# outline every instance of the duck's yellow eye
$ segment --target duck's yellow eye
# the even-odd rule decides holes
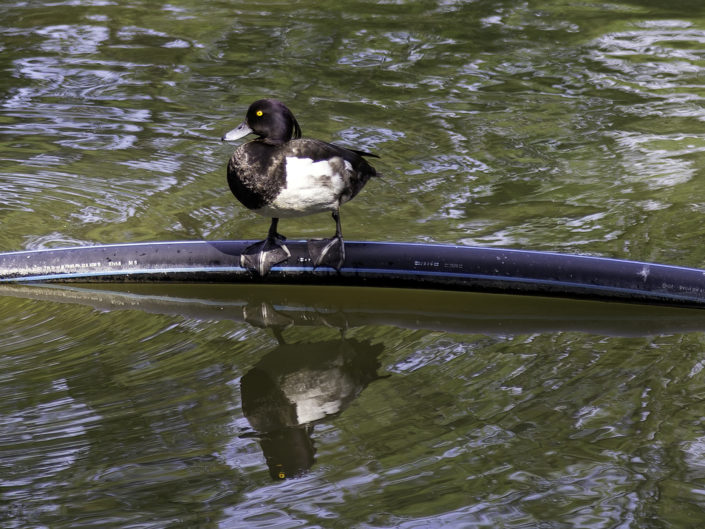
[[[261,110],[257,110],[256,113],[257,116],[260,117],[264,114],[263,113]]]

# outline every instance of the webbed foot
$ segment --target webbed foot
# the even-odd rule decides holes
[[[268,238],[262,241],[247,247],[241,255],[240,262],[241,266],[257,273],[262,277],[266,275],[272,267],[284,261],[290,257],[290,252],[283,242],[284,238],[280,236],[275,238]]]
[[[339,272],[345,260],[345,254],[344,245],[342,237],[335,236],[329,239],[314,239],[307,241],[308,250],[313,262],[314,269],[320,266],[328,266],[333,268]]]

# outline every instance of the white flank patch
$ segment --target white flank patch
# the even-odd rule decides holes
[[[334,171],[334,167],[327,160],[315,162],[309,158],[286,157],[286,165],[287,185],[270,206],[264,208],[259,212],[278,217],[288,217],[297,216],[336,209],[339,205],[339,199],[344,189],[344,181],[341,175]]]

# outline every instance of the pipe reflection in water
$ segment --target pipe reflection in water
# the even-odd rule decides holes
[[[376,373],[380,367],[379,357],[383,350],[383,345],[352,339],[346,339],[343,332],[340,339],[308,343],[285,343],[281,327],[289,319],[279,314],[268,304],[263,304],[254,312],[264,317],[253,319],[253,310],[245,310],[246,318],[259,327],[269,321],[279,344],[242,377],[240,384],[243,411],[258,439],[273,479],[280,480],[301,475],[313,466],[315,450],[312,434],[315,423],[343,412],[369,383],[381,377]]]
[[[505,336],[570,331],[617,337],[634,337],[704,331],[703,310],[517,296],[373,288],[258,286],[215,284],[104,284],[99,288],[76,285],[7,285],[0,287],[0,296],[88,306],[100,312],[134,311],[184,319],[185,323],[227,321],[236,323],[222,328],[237,329],[236,336],[249,338],[260,333],[241,332],[244,323],[271,331],[278,340],[273,348],[268,340],[255,344],[240,344],[248,353],[238,359],[237,375],[227,381],[241,384],[241,417],[237,402],[216,411],[239,423],[234,438],[250,444],[251,439],[258,440],[274,480],[303,474],[314,462],[315,451],[312,436],[314,426],[343,411],[377,375],[382,348],[364,340],[382,326],[391,330],[392,334],[413,330],[423,335],[432,332]],[[146,360],[149,369],[135,369],[141,376],[137,380],[129,367],[130,384],[126,391],[119,383],[110,398],[131,403],[132,408],[123,414],[129,420],[142,415],[142,405],[151,411],[160,401],[166,414],[176,398],[179,402],[188,376],[170,361],[172,351],[181,350],[168,334],[159,334],[165,341],[156,340],[148,355],[137,342],[131,354]],[[87,375],[82,365],[78,379],[62,374],[71,364],[62,355],[60,380],[69,380],[76,402],[96,402],[106,391],[106,386],[124,375],[125,366],[114,368],[102,358],[94,362],[108,375]],[[115,434],[112,430],[115,420],[95,420],[107,433],[92,427],[92,451],[111,454],[104,439],[126,439],[126,433]],[[210,380],[189,389],[194,394],[214,394],[213,383],[229,394],[230,389]],[[141,462],[133,467],[108,460],[118,473],[137,468],[135,483],[143,482]],[[205,328],[214,343],[223,343],[218,325],[197,325],[195,333]],[[154,385],[151,381],[174,376],[178,381],[178,398],[171,394],[175,386]],[[169,430],[190,432],[190,425],[168,417]],[[109,321],[135,321],[134,314],[120,318],[113,314]],[[77,329],[67,334],[70,344],[84,341],[76,338]],[[73,328],[63,316],[53,323]],[[354,329],[356,340],[346,338],[345,329]],[[394,340],[385,334],[386,355]],[[160,319],[143,318],[145,322],[157,325]],[[134,434],[127,446],[141,443]],[[128,334],[134,338],[141,336],[132,327]],[[236,447],[237,458],[248,452]],[[76,387],[89,388],[84,395]],[[220,358],[217,351],[212,351],[213,358]],[[132,462],[130,453],[122,459]],[[336,329],[344,330],[338,339]],[[75,350],[85,353],[84,345]]]

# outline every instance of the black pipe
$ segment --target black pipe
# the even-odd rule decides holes
[[[520,250],[422,244],[364,242],[345,242],[346,258],[340,273],[326,267],[313,270],[305,242],[286,242],[292,256],[262,278],[240,266],[240,254],[253,241],[186,241],[105,245],[4,253],[0,253],[0,282],[40,281],[45,282],[153,282],[157,281],[259,283],[377,286],[536,295],[705,308],[705,270],[615,259]]]

